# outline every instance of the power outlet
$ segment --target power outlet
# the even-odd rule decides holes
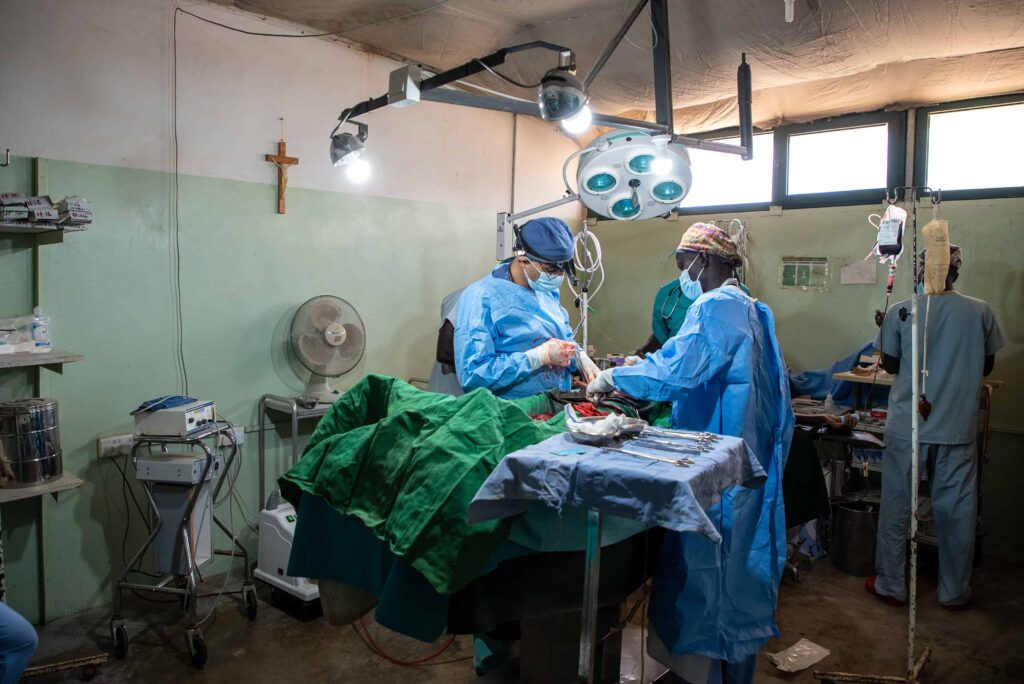
[[[240,446],[245,443],[245,430],[244,426],[236,426],[232,428],[236,444]],[[219,435],[218,440],[219,446],[230,446],[230,441],[225,435]]]
[[[129,455],[134,441],[134,435],[130,433],[120,434],[97,438],[97,452],[99,457],[115,457],[125,455]]]

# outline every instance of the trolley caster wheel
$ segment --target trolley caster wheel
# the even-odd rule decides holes
[[[98,673],[98,669],[96,665],[85,665],[80,674],[80,679],[87,682],[92,680],[96,677]]]
[[[255,621],[257,616],[258,608],[257,596],[254,587],[249,587],[243,590],[244,601],[246,614],[249,621]]]
[[[127,629],[122,623],[112,627],[112,637],[114,645],[114,656],[118,659],[124,659],[127,655],[129,644]]]
[[[208,659],[208,650],[201,633],[197,632],[189,637],[190,664],[197,670],[202,670],[206,664]]]

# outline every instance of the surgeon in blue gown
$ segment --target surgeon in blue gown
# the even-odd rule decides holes
[[[778,635],[775,620],[778,588],[786,556],[785,525],[781,481],[793,429],[788,380],[770,308],[742,292],[733,274],[739,261],[736,246],[723,230],[697,223],[686,232],[679,250],[684,263],[683,294],[694,300],[678,333],[666,341],[662,348],[630,366],[605,370],[587,388],[592,395],[616,391],[642,400],[673,401],[672,427],[743,437],[769,475],[763,487],[754,490],[735,485],[723,493],[722,500],[707,511],[724,538],[720,546],[697,534],[667,532],[654,578],[650,611],[653,632],[649,647],[652,655],[668,665],[680,680],[697,684],[753,681],[757,653],[768,639]]]
[[[571,372],[575,367],[573,338],[567,311],[559,303],[559,290],[566,274],[573,271],[573,239],[570,227],[560,219],[546,217],[529,221],[517,229],[513,257],[498,264],[491,273],[467,287],[458,300],[454,339],[455,365],[459,383],[466,392],[482,387],[505,399],[519,399],[552,390],[570,390]],[[512,643],[495,635],[474,635],[474,661],[479,674],[498,668],[512,657]],[[597,369],[592,364],[583,372],[587,380],[596,377]]]
[[[551,389],[570,390],[570,371],[574,366],[572,335],[567,311],[559,303],[559,289],[567,272],[572,270],[573,237],[568,225],[560,219],[546,217],[529,221],[517,230],[513,257],[498,264],[491,273],[467,287],[459,298],[454,339],[456,368],[459,382],[466,392],[482,387],[505,399],[517,399],[541,393]]]

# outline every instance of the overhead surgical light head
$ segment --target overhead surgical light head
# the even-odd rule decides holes
[[[336,167],[344,166],[346,170],[346,176],[350,181],[357,182],[365,181],[369,177],[370,171],[369,163],[362,157],[368,135],[368,125],[354,121],[347,121],[344,112],[341,121],[332,133],[330,152],[332,164]],[[339,128],[346,123],[357,125],[357,133],[353,134],[349,132],[338,132]]]
[[[636,132],[613,131],[597,138],[589,150],[581,155],[577,173],[580,200],[597,214],[619,220],[639,220],[668,214],[683,200],[690,189],[692,176],[688,151],[681,145],[671,143],[670,136]]]

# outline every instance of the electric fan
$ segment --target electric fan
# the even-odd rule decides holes
[[[323,295],[312,298],[302,304],[293,316],[290,328],[290,346],[296,358],[311,374],[302,397],[322,403],[332,403],[340,396],[340,392],[331,388],[329,380],[340,376],[354,368],[362,357],[365,347],[365,330],[361,318],[349,303],[335,296]]]

